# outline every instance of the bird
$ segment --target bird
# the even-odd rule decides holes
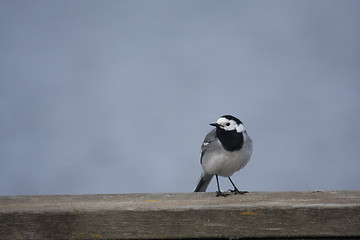
[[[237,118],[231,115],[223,115],[214,123],[209,124],[215,127],[206,136],[201,146],[201,152],[200,163],[202,167],[202,172],[194,191],[195,192],[205,192],[214,175],[216,176],[217,187],[216,196],[220,196],[227,197],[229,194],[224,193],[220,190],[218,176],[227,177],[230,181],[234,188],[234,190],[229,190],[237,194],[243,194],[248,192],[246,191],[239,191],[230,177],[236,172],[243,168],[249,161],[251,157],[253,149],[252,140],[245,129],[244,124]]]

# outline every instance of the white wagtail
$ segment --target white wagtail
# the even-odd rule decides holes
[[[209,124],[216,127],[216,128],[210,131],[206,136],[201,147],[201,156],[200,160],[203,170],[200,178],[194,192],[205,192],[214,174],[216,177],[218,191],[216,196],[228,196],[221,191],[219,186],[218,175],[228,178],[235,189],[230,191],[236,194],[243,194],[247,191],[239,191],[233,182],[230,177],[237,171],[244,167],[250,159],[252,152],[252,140],[248,135],[242,122],[234,116],[228,115],[224,115],[219,118],[216,123]]]

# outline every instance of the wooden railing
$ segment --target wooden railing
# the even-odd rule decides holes
[[[320,238],[360,238],[360,191],[318,191],[314,192],[254,192],[243,195],[231,195],[227,197],[216,197],[214,193],[175,193],[153,194],[117,194],[83,195],[7,196],[0,197],[0,239],[121,239],[135,239],[224,238],[232,239],[245,238],[258,238],[262,239],[277,238],[283,239],[292,238],[298,239],[305,238],[315,239]]]

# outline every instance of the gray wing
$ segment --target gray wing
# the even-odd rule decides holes
[[[201,155],[200,162],[202,165],[202,160],[204,153],[216,139],[216,129],[214,129],[210,131],[206,136],[202,144],[201,149]]]
[[[200,162],[202,165],[202,160],[205,152],[216,140],[216,129],[213,129],[207,134],[202,144],[201,149],[201,155]],[[213,175],[209,175],[203,172],[201,175],[196,187],[195,186],[194,192],[205,192],[207,188],[213,177]]]

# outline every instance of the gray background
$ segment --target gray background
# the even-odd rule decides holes
[[[0,195],[159,192],[192,192],[201,171],[199,160],[201,143],[206,133],[213,128],[208,125],[224,114],[233,114],[242,120],[254,142],[254,154],[248,165],[232,177],[240,190],[265,191],[360,189],[360,105],[360,1],[97,1],[1,1],[0,2],[0,124]],[[229,182],[223,178],[220,183],[223,189],[231,188]],[[214,180],[208,188],[215,192]]]

